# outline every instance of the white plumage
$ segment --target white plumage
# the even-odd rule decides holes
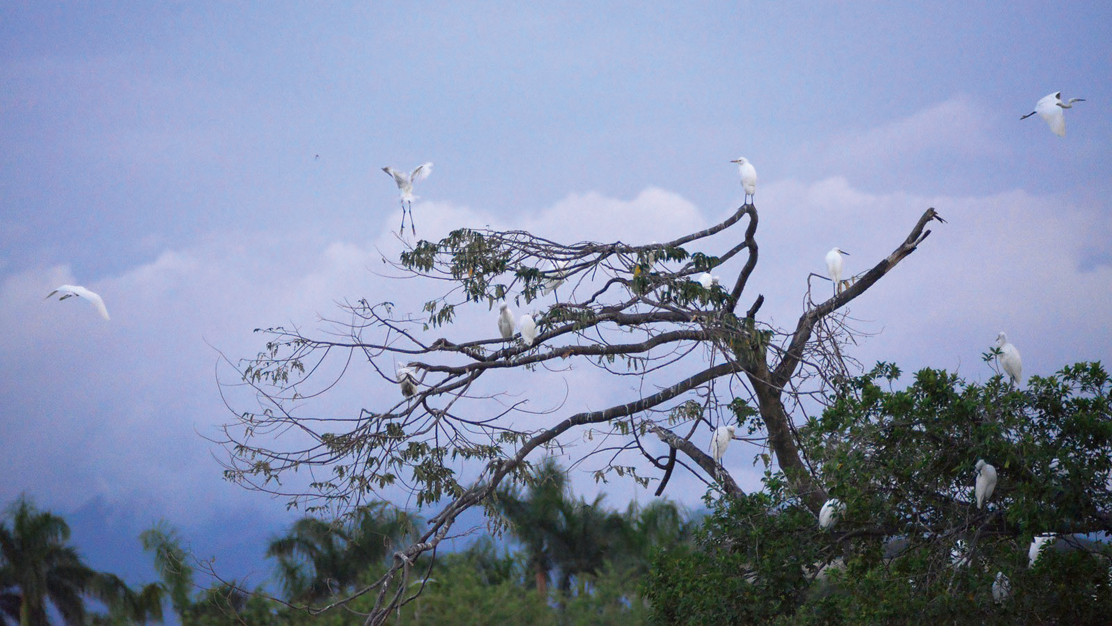
[[[1054,535],[1046,534],[1034,537],[1029,549],[1028,555],[1029,557],[1029,568],[1033,568],[1044,545],[1053,538]]]
[[[526,346],[532,346],[537,334],[536,324],[531,314],[526,313],[521,316],[519,320],[519,325],[522,338]]]
[[[413,184],[428,177],[433,166],[432,162],[427,162],[415,168],[409,175],[398,171],[388,166],[381,169],[392,176],[400,192],[400,198],[403,211],[401,232],[404,231],[404,221],[407,205],[409,210],[411,225],[411,231],[415,234],[411,203],[417,197],[413,195]]]
[[[550,262],[551,270],[547,273],[547,277],[544,282],[543,294],[547,296],[564,282],[565,275],[563,271],[567,265],[567,261],[554,260]]]
[[[1010,581],[1002,572],[998,571],[992,586],[992,595],[995,603],[1000,604],[1006,600],[1010,594]]]
[[[500,311],[498,319],[498,328],[503,339],[510,339],[514,333],[514,321],[513,314],[506,303],[500,304]]]
[[[81,286],[67,285],[62,285],[48,294],[45,299],[49,299],[56,294],[60,294],[59,301],[76,296],[84,299],[90,302],[99,313],[106,321],[110,319],[105,305],[101,297],[97,294]]]
[[[755,194],[755,190],[757,182],[757,175],[754,167],[745,157],[740,157],[732,162],[738,165],[741,182],[746,195],[745,200],[748,203]]]
[[[734,425],[718,427],[715,431],[711,443],[711,454],[716,463],[720,463],[728,446],[734,435],[736,428]]]
[[[417,388],[416,370],[412,362],[408,366],[402,367],[398,367],[396,371],[399,386],[404,397],[409,398],[416,394]]]
[[[845,504],[836,498],[832,498],[826,502],[820,510],[819,519],[819,525],[821,529],[829,529],[835,525],[845,510]]]
[[[997,473],[994,467],[983,460],[978,460],[976,464],[977,475],[975,485],[975,494],[978,508],[983,508],[983,504],[989,500],[995,488],[997,481]]]
[[[995,346],[1000,349],[1001,354],[997,359],[1004,371],[1009,377],[1012,383],[1018,385],[1022,380],[1022,360],[1019,352],[1014,345],[1008,342],[1005,332],[999,332]]]
[[[1037,113],[1046,121],[1052,132],[1060,137],[1064,137],[1066,133],[1063,109],[1072,108],[1074,102],[1085,101],[1080,98],[1073,98],[1064,104],[1060,98],[1062,92],[1056,92],[1039,99],[1034,111],[1020,118],[1025,119]]]
[[[828,252],[825,258],[829,276],[834,283],[836,294],[842,292],[843,256],[850,254],[835,247]]]

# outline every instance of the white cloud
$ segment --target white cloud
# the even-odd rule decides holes
[[[402,245],[392,232],[397,215],[383,216],[378,237],[365,241],[306,233],[225,234],[186,249],[164,251],[149,263],[87,284],[102,294],[114,319],[107,324],[82,302],[43,302],[43,295],[62,282],[81,282],[64,266],[41,268],[6,277],[0,287],[0,390],[4,415],[0,430],[15,477],[0,486],[0,500],[28,490],[47,507],[72,508],[97,495],[146,503],[152,514],[199,522],[229,506],[279,509],[282,504],[222,482],[211,444],[200,438],[231,418],[217,392],[214,346],[233,358],[252,356],[266,340],[250,329],[285,324],[319,329],[318,316],[336,317],[336,300],[393,300],[415,312],[432,291],[417,281],[398,283],[377,274],[394,275],[381,256],[395,258]],[[886,359],[908,366],[957,367],[972,378],[988,376],[978,357],[1002,328],[1020,348],[1029,372],[1046,374],[1078,358],[1106,359],[1111,346],[1100,312],[1108,310],[1112,268],[1080,269],[1083,251],[1075,235],[1085,229],[1084,211],[1020,191],[966,198],[868,194],[837,177],[808,184],[791,181],[765,183],[761,195],[760,262],[747,297],[765,294],[764,318],[789,327],[799,315],[808,271],[823,273],[822,256],[835,244],[851,252],[846,271],[858,273],[890,253],[927,206],[935,206],[950,223],[931,225],[935,233],[910,257],[850,309],[869,329],[884,332],[857,350],[862,360]],[[660,241],[707,226],[703,212],[678,195],[650,187],[631,200],[608,198],[596,193],[573,194],[549,207],[525,213],[513,222],[447,203],[421,203],[414,207],[422,237],[436,238],[461,225],[529,229],[556,240]],[[503,379],[515,389],[541,386],[548,391],[534,398],[531,411],[562,404],[560,415],[629,399],[629,379],[615,383],[593,368],[579,367],[570,372],[528,372]],[[349,378],[312,409],[320,414],[344,414],[375,403],[376,393],[396,394],[392,386],[361,374]],[[493,313],[478,305],[461,313],[458,325],[444,334],[494,333]],[[739,445],[730,461],[744,483],[756,485],[751,450]],[[678,477],[669,494],[693,505],[702,491],[693,480]],[[705,252],[721,252],[736,240],[731,234],[706,243]],[[641,492],[611,483],[612,500]],[[576,487],[585,491],[599,488],[580,474]],[[816,294],[829,289],[829,282],[815,280]]]

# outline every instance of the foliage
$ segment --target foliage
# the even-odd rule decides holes
[[[669,623],[878,623],[911,622],[1014,623],[1017,619],[1041,623],[1103,623],[1112,599],[1109,576],[1112,553],[1106,544],[1085,540],[1087,534],[1112,532],[1110,481],[1112,472],[1112,386],[1100,363],[1081,363],[1046,378],[1032,377],[1027,390],[1014,389],[998,375],[984,384],[969,383],[943,371],[923,369],[905,389],[893,390],[899,369],[882,363],[867,375],[848,380],[821,417],[810,421],[799,431],[817,473],[833,494],[847,504],[847,512],[830,533],[819,530],[814,516],[788,488],[781,473],[767,473],[763,493],[718,499],[697,540],[698,548],[659,555],[645,586],[656,620]],[[974,464],[980,457],[995,465],[1000,479],[990,502],[981,510],[973,504]],[[1033,536],[1048,533],[1059,536],[1029,570],[1027,550]],[[994,604],[990,588],[998,570],[1011,579],[1011,598],[1001,606]]]

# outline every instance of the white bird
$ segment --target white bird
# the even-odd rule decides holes
[[[704,289],[710,290],[714,286],[719,284],[720,277],[712,275],[708,273],[704,273],[698,276],[697,281],[701,284]]]
[[[1051,130],[1060,137],[1064,137],[1066,133],[1063,109],[1072,108],[1074,102],[1083,101],[1085,99],[1077,98],[1073,98],[1064,104],[1061,99],[1061,92],[1056,92],[1046,96],[1039,100],[1035,107],[1035,111],[1021,117],[1021,120],[1031,116],[1037,113],[1047,122]]]
[[[755,190],[757,182],[757,175],[754,167],[744,156],[730,162],[738,164],[741,181],[743,187],[746,195],[744,200],[749,201],[755,194]]]
[[[416,394],[418,382],[415,375],[415,363],[410,363],[406,367],[398,367],[396,371],[399,385],[402,393],[404,397],[409,398]]]
[[[1009,377],[1011,383],[1018,385],[1022,379],[1022,362],[1020,354],[1013,344],[1008,341],[1005,333],[1001,331],[998,335],[995,346],[1001,351],[998,361],[1004,371]]]
[[[1010,580],[999,570],[992,586],[992,595],[996,604],[1000,604],[1007,600],[1010,594]]]
[[[503,339],[510,339],[514,333],[514,321],[513,314],[506,303],[500,304],[500,311],[498,319],[498,328]]]
[[[1054,538],[1053,535],[1047,534],[1035,536],[1029,548],[1028,557],[1029,555],[1029,568],[1033,568],[1043,547],[1048,541]]]
[[[106,320],[110,319],[104,303],[101,296],[81,286],[67,285],[62,285],[47,295],[44,299],[48,299],[56,294],[60,294],[59,301],[76,296],[83,298],[90,302],[97,310],[102,317]]]
[[[410,175],[398,171],[388,166],[381,169],[393,177],[400,192],[400,196],[403,213],[400,234],[404,231],[405,212],[408,205],[411,223],[411,230],[415,236],[415,231],[411,203],[417,197],[413,195],[413,184],[428,177],[433,166],[432,162],[427,162],[414,169]]]
[[[537,335],[537,329],[536,324],[531,314],[527,313],[521,316],[519,322],[520,331],[525,345],[531,347]]]
[[[547,273],[549,277],[545,279],[544,283],[543,294],[547,296],[564,282],[565,276],[563,272],[567,265],[567,261],[557,260],[550,260],[551,271]]]
[[[825,261],[828,269],[828,273],[835,285],[835,293],[837,294],[842,292],[843,255],[849,255],[849,253],[841,250],[837,247],[835,247],[826,254]]]
[[[983,504],[990,499],[997,483],[997,472],[993,465],[987,463],[983,460],[978,460],[976,464],[977,475],[975,483],[975,494],[978,508],[983,508]]]
[[[845,510],[845,504],[836,498],[832,498],[826,502],[820,510],[819,519],[819,525],[821,529],[828,529],[835,525]]]
[[[736,427],[732,425],[718,427],[715,431],[711,443],[711,454],[716,463],[720,463],[728,446],[734,435]]]

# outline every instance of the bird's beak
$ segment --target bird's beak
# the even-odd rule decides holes
[[[843,250],[840,250],[840,253],[844,255],[849,255],[851,254]]]

